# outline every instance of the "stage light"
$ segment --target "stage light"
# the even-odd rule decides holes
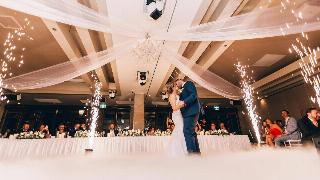
[[[165,92],[161,92],[161,96],[162,100],[167,100],[168,98],[168,94]]]
[[[138,71],[137,74],[138,78],[137,76],[138,82],[141,86],[144,86],[146,84],[147,80],[147,78],[148,72],[146,72]]]
[[[165,4],[165,0],[145,0],[144,7],[144,12],[150,17],[155,20],[159,19],[162,15],[164,11]]]
[[[116,90],[109,90],[109,97],[110,99],[114,99],[116,96]]]

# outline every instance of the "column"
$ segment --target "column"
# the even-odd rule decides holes
[[[145,95],[143,94],[135,94],[134,98],[133,115],[133,128],[136,129],[144,129],[144,99]]]
[[[7,117],[4,117],[5,111],[5,104],[4,103],[0,103],[0,134],[2,132],[4,127],[3,126],[5,122],[5,118]]]

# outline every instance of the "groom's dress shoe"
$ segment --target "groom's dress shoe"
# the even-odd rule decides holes
[[[191,156],[197,156],[197,157],[201,156],[201,153],[199,152],[189,152],[188,155]]]

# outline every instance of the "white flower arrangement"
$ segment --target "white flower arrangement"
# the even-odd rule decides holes
[[[161,130],[157,129],[154,134],[156,136],[161,136],[162,134]]]
[[[168,129],[168,130],[162,132],[161,136],[170,136],[172,133],[172,131]]]
[[[167,129],[169,130],[163,131],[162,131],[158,129],[158,130],[155,131],[154,135],[157,136],[170,136],[172,134],[171,130]]]
[[[146,135],[143,130],[137,129],[138,130],[133,129],[132,130],[122,131],[121,130],[118,134],[118,136],[133,136],[131,137],[138,136],[146,136]]]
[[[230,135],[228,131],[227,130],[223,130],[219,129],[220,130],[216,130],[212,131],[213,130],[207,131],[206,130],[205,135],[217,135],[221,136]]]
[[[133,130],[121,131],[119,132],[118,136],[122,136],[123,137],[127,136],[130,137],[143,136],[147,136],[147,134],[143,131],[139,129],[135,130],[136,129],[131,129]],[[158,129],[154,132],[154,136],[170,136],[172,132],[170,130],[162,131]]]
[[[29,131],[31,132],[22,132],[18,134],[16,138],[19,139],[42,139],[46,136],[44,134],[38,131],[32,132],[34,131]]]
[[[74,137],[79,138],[84,138],[89,137],[90,131],[85,130],[83,131],[84,130],[79,130],[78,132],[77,130],[74,136]],[[94,138],[95,137],[102,137],[102,136],[99,132],[95,132]]]

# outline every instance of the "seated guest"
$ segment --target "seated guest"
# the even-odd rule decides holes
[[[67,134],[65,130],[65,125],[63,124],[59,124],[57,133],[56,134],[56,138],[66,138]]]
[[[283,129],[284,128],[283,121],[281,120],[276,120],[275,122],[279,127]]]
[[[211,124],[210,128],[209,133],[212,134],[217,131],[215,123],[211,123]]]
[[[112,123],[108,126],[108,128],[105,132],[105,136],[108,137],[114,137],[118,135],[119,132],[116,128],[115,130],[115,125],[116,124]]]
[[[220,124],[220,130],[224,130],[224,131],[228,132],[227,128],[226,128],[224,123],[222,121]]]
[[[155,128],[152,127],[148,129],[147,135],[150,136],[154,136],[155,134]]]
[[[197,135],[200,135],[201,129],[201,127],[198,122],[195,127],[195,131]]]
[[[300,133],[297,122],[295,118],[291,117],[290,116],[289,112],[287,110],[283,110],[281,113],[281,115],[283,118],[285,122],[284,129],[284,133],[279,137],[275,138],[275,145],[278,147],[282,146],[288,140],[297,140],[301,139],[300,134]]]
[[[320,111],[318,111],[317,114],[317,120],[320,120]]]
[[[72,137],[74,137],[76,133],[76,132],[80,130],[80,124],[78,123],[76,123],[73,128],[72,127],[69,131],[69,135]]]
[[[175,128],[175,124],[172,124],[170,127],[170,131],[173,132]]]
[[[281,136],[282,134],[282,130],[279,125],[272,121],[268,118],[267,118],[265,122],[266,122],[266,131],[265,129],[266,133],[267,133],[265,138],[266,144],[270,146],[271,147],[275,147],[274,140],[276,138]]]
[[[30,132],[31,131],[29,122],[24,122],[23,127],[22,125],[22,130],[19,132]]]
[[[85,123],[82,123],[80,126],[80,130],[85,131],[87,130],[87,127]]]
[[[50,138],[51,136],[48,129],[48,126],[44,124],[41,124],[39,128],[39,132],[43,134],[44,134],[44,138]]]
[[[203,118],[200,122],[201,129],[203,129],[205,131],[209,130],[209,125],[205,118]]]
[[[9,138],[9,137],[12,133],[13,131],[9,129],[8,128],[2,136],[2,138]]]
[[[320,129],[319,125],[318,112],[316,108],[309,108],[307,111],[306,116],[298,122],[299,127],[302,134],[302,139],[303,143],[307,143],[312,141],[312,138],[319,137],[320,137]]]
[[[261,140],[265,141],[266,137],[267,133],[268,135],[268,130],[266,121],[264,121],[266,120],[262,121],[260,129],[261,139]]]
[[[174,123],[173,120],[168,117],[167,116],[166,125],[166,129],[171,129],[171,126],[175,124]]]

